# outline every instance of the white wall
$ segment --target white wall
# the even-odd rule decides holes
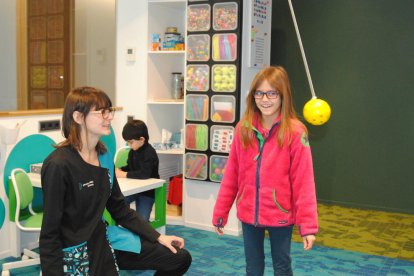
[[[13,110],[17,108],[16,83],[16,1],[0,0],[0,99],[1,97],[0,106],[0,110]]]
[[[115,47],[116,43],[115,24],[115,0],[77,0],[75,3],[75,21],[76,27],[75,49],[76,53],[75,57],[75,64],[76,82],[75,86],[86,85],[98,87],[105,91],[113,101],[115,98]]]

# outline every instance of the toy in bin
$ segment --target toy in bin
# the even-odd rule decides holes
[[[192,150],[199,150],[203,151],[207,150],[208,146],[208,129],[207,125],[197,124],[187,124],[186,127],[186,148]]]
[[[236,88],[236,66],[234,65],[224,65],[226,64],[221,65],[215,64],[217,65],[213,65],[212,72],[212,87],[213,91],[218,92],[234,92]]]
[[[222,180],[225,170],[225,168],[228,158],[227,156],[212,155],[210,158],[210,180],[217,182],[219,182]]]
[[[235,112],[234,108],[235,104],[235,96],[213,95],[211,101],[212,101],[211,108],[211,118],[213,122],[227,122],[231,123],[234,122],[235,118]]]
[[[187,73],[186,84],[187,90],[192,91],[207,91],[209,88],[209,81],[210,77],[209,72],[209,66],[207,65],[187,65]]]
[[[212,151],[217,152],[221,152],[226,153],[230,152],[231,144],[233,139],[234,133],[234,127],[230,126],[223,126],[213,125],[211,128],[211,143],[210,147]]]
[[[214,61],[232,61],[236,60],[237,56],[237,35],[235,34],[229,33],[227,33],[222,34],[217,34],[213,35],[212,42],[212,57]]]
[[[208,31],[210,28],[210,20],[211,14],[210,16],[211,10],[210,5],[206,4],[201,4],[199,5],[189,5],[187,11],[187,27],[188,31],[192,32],[199,31]]]
[[[214,4],[213,9],[213,26],[214,30],[235,30],[237,27],[237,22],[238,18],[237,15],[238,11],[238,7],[237,3],[233,2],[228,2],[226,3],[218,3]]]
[[[205,154],[187,153],[185,159],[186,159],[185,164],[186,164],[185,169],[185,176],[188,178],[194,179],[205,180],[207,179],[207,157]]]

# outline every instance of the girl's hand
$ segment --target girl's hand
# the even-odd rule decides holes
[[[223,234],[224,232],[222,227],[214,227],[215,231],[219,236],[223,236]]]
[[[158,238],[158,242],[160,243],[171,250],[174,254],[177,253],[176,247],[181,249],[184,248],[184,239],[174,236],[160,235]]]
[[[315,235],[306,235],[308,236],[304,236],[303,239],[304,250],[307,250],[305,251],[312,249],[312,247],[316,238]]]

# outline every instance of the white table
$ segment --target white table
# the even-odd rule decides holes
[[[165,180],[152,178],[143,180],[139,179],[120,178],[117,179],[122,193],[126,196],[150,190],[155,189],[155,211],[154,209],[155,216],[154,221],[150,222],[152,226],[158,230],[161,234],[165,234],[166,215],[166,189],[164,185]],[[11,256],[19,257],[21,253],[21,248],[20,231],[14,221],[10,221]],[[40,174],[32,173],[27,173],[32,183],[33,187],[37,188],[41,188],[41,178]]]
[[[123,196],[128,196],[134,194],[162,187],[166,180],[160,179],[151,178],[143,180],[139,179],[121,178],[117,178],[121,191],[125,195]],[[33,187],[41,188],[41,178],[40,174],[32,173],[27,173],[32,183]]]

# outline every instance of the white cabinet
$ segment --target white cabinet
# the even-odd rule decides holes
[[[165,129],[172,133],[180,132],[184,127],[184,99],[173,99],[172,90],[172,73],[175,72],[185,73],[185,50],[169,50],[153,51],[152,44],[152,34],[159,34],[163,42],[167,27],[175,27],[184,37],[186,33],[186,8],[187,2],[184,0],[148,0],[148,26],[147,39],[148,43],[147,60],[147,96],[146,100],[147,124],[150,136],[150,143],[162,142],[162,130]],[[168,179],[172,176],[183,172],[183,160],[184,148],[179,149],[157,150],[160,160],[160,174],[161,178]],[[182,223],[182,218],[175,218],[167,217],[167,223]]]

